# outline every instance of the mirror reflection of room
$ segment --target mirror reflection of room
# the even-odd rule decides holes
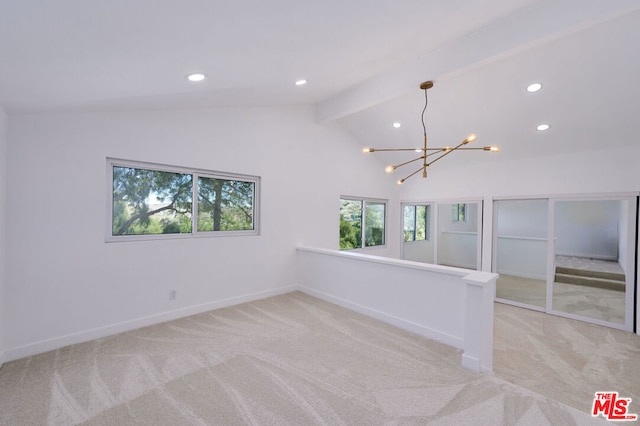
[[[448,202],[440,203],[402,203],[403,225],[403,236],[402,259],[475,270],[480,270],[480,255],[481,237],[479,216],[480,202],[458,201],[452,203]]]
[[[627,262],[625,244],[627,232],[619,232],[627,227],[625,216],[627,201],[617,200],[595,200],[593,201],[558,201],[555,206],[555,265],[552,306],[553,310],[619,324],[625,324],[625,299],[626,281],[624,268]]]
[[[437,250],[437,263],[441,265],[472,269],[480,269],[478,252],[479,238],[478,203],[461,202],[438,204],[438,227]]]
[[[547,257],[547,233],[548,202],[545,198],[531,200],[502,200],[494,202],[494,213],[497,219],[497,235],[495,255],[495,269],[500,275],[496,284],[496,298],[502,299],[540,309],[544,309],[546,305]]]
[[[635,234],[635,205],[630,198],[621,197],[612,199],[581,200],[577,199],[552,200],[544,199],[514,200],[498,200],[494,202],[494,245],[493,270],[500,274],[496,284],[496,300],[502,302],[618,328],[632,329],[632,293],[630,289],[633,282],[632,242],[628,239]]]

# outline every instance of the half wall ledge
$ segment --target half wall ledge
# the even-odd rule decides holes
[[[298,246],[296,260],[297,282],[300,290],[314,296],[462,350],[462,366],[477,372],[490,372],[493,367],[493,316],[496,281],[498,274],[430,264],[351,252]]]

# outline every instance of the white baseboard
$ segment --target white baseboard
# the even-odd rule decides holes
[[[480,360],[476,357],[472,357],[466,354],[462,354],[462,364],[464,367],[469,369],[478,373],[480,373],[482,370],[480,363]]]
[[[353,311],[376,319],[422,336],[439,342],[462,350],[464,343],[463,339],[413,322],[402,319],[386,313],[340,298],[331,295],[308,287],[300,287],[297,289],[302,292]]]
[[[292,285],[241,296],[218,300],[136,319],[113,324],[93,329],[54,338],[6,350],[4,354],[0,353],[0,366],[2,361],[6,362],[22,358],[57,349],[68,345],[80,343],[152,325],[209,311],[279,295],[298,290],[297,286]]]

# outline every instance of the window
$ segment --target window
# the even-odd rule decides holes
[[[109,205],[109,222],[107,240],[112,241],[221,235],[258,235],[257,222],[259,181],[258,177],[183,168],[120,160],[108,159]]]
[[[379,200],[375,200],[352,198],[341,198],[340,215],[340,249],[344,250],[375,246],[381,246],[385,244],[385,220],[386,202]]]
[[[453,204],[451,205],[452,211],[452,222],[461,222],[466,221],[466,204],[462,203],[463,204]]]
[[[404,241],[407,242],[414,241],[429,240],[429,221],[430,209],[428,205],[405,205],[403,211],[403,225]]]

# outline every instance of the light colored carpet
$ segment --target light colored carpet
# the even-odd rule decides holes
[[[602,420],[489,374],[477,374],[461,368],[461,352],[298,292],[201,314],[7,363],[0,370],[0,425],[305,425],[402,425],[407,424],[462,425],[577,425],[604,424]],[[525,362],[512,368],[529,368],[528,362],[538,362],[536,355],[523,356],[516,347],[513,358]],[[509,347],[498,342],[497,364],[510,361]],[[558,380],[565,371],[555,371],[559,375],[549,380]]]
[[[590,412],[595,391],[618,391],[621,397],[632,398],[630,413],[640,414],[640,336],[632,333],[547,314],[527,309],[495,303],[494,371],[496,376],[552,398],[585,412]]]

